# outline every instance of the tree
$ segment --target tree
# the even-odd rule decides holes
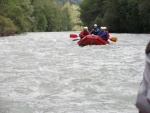
[[[110,33],[111,31],[116,32],[120,31],[120,23],[119,18],[120,20],[119,11],[120,13],[119,8],[119,4],[118,0],[112,0],[114,1],[110,0],[105,0],[104,3],[103,9],[104,11],[104,15],[102,19],[101,24],[103,26],[107,26],[108,30],[109,28]]]
[[[0,36],[5,36],[16,33],[18,30],[17,28],[12,21],[8,18],[6,18],[2,16],[0,16]]]
[[[141,21],[142,27],[140,29],[141,32],[146,32],[150,33],[150,4],[149,0],[140,0],[138,7],[139,11],[139,13],[140,17],[139,17]]]
[[[80,15],[82,21],[84,25],[91,26],[93,26],[93,23],[96,23],[101,21],[100,19],[102,18],[104,14],[102,9],[103,3],[104,0],[83,0],[83,1],[80,6],[81,10],[80,9],[81,15],[81,17]]]

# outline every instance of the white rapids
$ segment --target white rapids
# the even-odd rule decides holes
[[[74,33],[79,35],[79,32],[39,32],[35,33],[27,33],[16,36],[2,37],[0,39],[0,72],[0,113],[137,113],[138,111],[135,106],[135,101],[137,93],[142,77],[145,61],[144,53],[146,45],[150,39],[150,34],[124,34],[110,33],[110,35],[118,38],[118,42],[112,42],[108,45],[104,45],[96,46],[97,45],[81,47],[77,45],[77,41],[72,41],[69,35]]]

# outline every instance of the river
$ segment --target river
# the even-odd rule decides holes
[[[77,45],[77,41],[73,41],[69,36],[71,34],[77,34],[80,32],[44,32],[28,33],[15,36],[0,37],[0,108],[0,113],[138,113],[135,104],[136,97],[139,86],[142,79],[145,61],[144,51],[147,43],[150,39],[150,34],[124,34],[110,33],[110,35],[118,38],[117,42],[112,42],[108,45],[94,46],[89,46],[81,47]]]

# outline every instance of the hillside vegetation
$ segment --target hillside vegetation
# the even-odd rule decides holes
[[[72,30],[72,24],[70,14],[68,10],[68,8],[64,8],[62,4],[57,2],[54,0],[0,0],[0,36],[10,35],[12,34],[26,32],[32,32],[55,31],[67,31]]]
[[[81,19],[84,25],[86,25],[90,27],[92,27],[94,23],[96,23],[100,26],[107,26],[107,27],[111,32],[130,33],[150,33],[150,4],[149,0],[83,0],[80,6],[81,10]]]
[[[0,36],[12,35],[13,34],[25,32],[42,32],[46,31],[50,32],[55,31],[64,31],[79,30],[82,23],[80,19],[79,12],[79,4],[80,4],[82,0],[69,0],[71,2],[66,2],[67,0],[0,0]]]
[[[56,0],[65,4],[66,2],[70,2],[71,4],[80,5],[82,1],[83,0]]]
[[[75,31],[82,30],[82,23],[80,17],[80,11],[79,13],[80,9],[79,6],[74,4],[70,4],[70,2],[66,2],[68,3],[65,3],[63,7],[68,9],[70,15],[71,21],[72,30]]]
[[[149,0],[0,0],[0,36],[12,35],[13,34],[25,32],[43,32],[64,31],[81,30],[83,26],[88,26],[90,30],[96,22],[99,26],[106,26],[110,32],[129,33],[150,33],[150,4]]]

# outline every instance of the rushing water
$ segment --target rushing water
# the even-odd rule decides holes
[[[0,40],[0,113],[136,113],[138,112],[135,106],[135,101],[140,82],[141,83],[145,60],[144,50],[150,38],[150,34],[119,34],[111,33],[110,35],[118,38],[118,42],[110,42],[110,45],[78,47],[77,42],[70,38],[69,35],[73,33],[77,34],[80,32],[42,32],[40,33],[28,33],[17,36],[1,37]]]

